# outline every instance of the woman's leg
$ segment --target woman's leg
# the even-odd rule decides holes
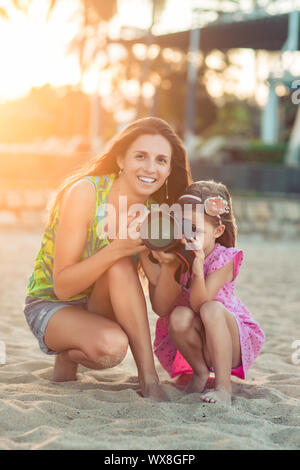
[[[92,369],[103,369],[115,366],[123,360],[126,354],[128,345],[128,340],[126,335],[122,329],[116,323],[109,319],[74,306],[60,308],[49,320],[45,333],[44,339],[45,343],[49,349],[60,352],[56,357],[53,379],[57,381],[75,380],[76,376],[77,368],[79,364]]]
[[[63,353],[57,356],[54,374],[55,380],[73,380],[76,376],[76,368],[79,363],[88,367],[101,369],[115,365],[125,357],[128,340],[136,363],[143,396],[161,400],[167,400],[167,396],[159,385],[159,379],[155,368],[145,298],[135,266],[130,258],[122,258],[104,273],[95,284],[88,303],[88,311],[79,308],[71,307],[64,308],[55,313],[48,323],[45,336],[45,342],[48,348]]]
[[[136,267],[130,258],[126,257],[121,259],[116,263],[96,282],[89,302],[88,309],[96,312],[99,307],[101,314],[114,319],[127,335],[132,353],[134,357],[138,370],[138,374],[143,396],[150,396],[158,400],[167,400],[167,396],[159,386],[159,379],[155,368],[146,303],[143,290],[138,275]]]
[[[231,369],[241,364],[241,355],[239,333],[237,323],[233,315],[218,301],[210,301],[203,304],[200,309],[200,316],[204,326],[207,352],[215,371],[215,391],[205,393],[202,398],[205,401],[212,402],[221,401],[231,403]]]
[[[204,350],[205,340],[203,326],[200,317],[187,307],[176,307],[171,314],[169,332],[171,338],[174,344],[191,366],[193,370],[193,376],[186,390],[187,393],[202,392],[204,389],[209,376],[209,372],[206,361],[209,359],[205,355],[205,348]]]

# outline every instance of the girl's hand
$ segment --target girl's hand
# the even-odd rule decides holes
[[[199,238],[192,238],[188,241],[185,240],[185,245],[186,245],[195,252],[195,257],[192,268],[193,273],[198,276],[203,276],[203,268],[204,264],[205,256],[203,248],[203,240]]]
[[[200,249],[196,251],[195,252],[196,255],[192,266],[192,270],[195,276],[203,276],[203,268],[204,264],[205,256],[203,249]]]
[[[169,266],[177,264],[179,261],[177,257],[174,253],[166,253],[162,251],[151,251],[152,254],[155,259],[161,264],[169,265]]]

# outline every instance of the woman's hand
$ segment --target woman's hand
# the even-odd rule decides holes
[[[110,243],[111,247],[117,250],[118,254],[119,259],[120,258],[143,252],[147,249],[145,245],[143,243],[141,239],[135,240],[129,239],[131,238],[123,239],[119,239],[117,238]]]
[[[148,248],[144,245],[139,233],[141,222],[140,217],[128,216],[127,222],[126,233],[126,238],[124,238],[124,232],[122,231],[123,236],[119,239],[120,233],[120,228],[116,238],[110,243],[111,247],[117,250],[120,258],[143,252]]]

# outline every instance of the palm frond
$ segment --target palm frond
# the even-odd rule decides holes
[[[49,0],[49,4],[47,14],[47,22],[50,18],[51,14],[53,11],[55,7],[58,2],[58,0]]]
[[[162,14],[165,9],[167,2],[167,0],[152,0],[153,15],[153,19],[154,23],[157,23],[159,20]]]
[[[107,22],[111,20],[115,15],[117,11],[117,0],[109,0],[111,1],[103,0],[86,0],[83,2],[87,5],[89,4],[94,10],[96,13],[100,21],[101,20]]]
[[[5,19],[3,20],[8,20],[9,18],[9,17],[6,10],[2,7],[0,7],[0,18]]]
[[[27,13],[31,3],[32,3],[32,0],[12,0],[12,3],[14,7],[18,10],[23,11],[21,12]]]

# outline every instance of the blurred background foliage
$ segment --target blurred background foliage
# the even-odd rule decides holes
[[[183,138],[184,132],[184,118],[187,87],[187,54],[179,50],[161,49],[154,46],[149,48],[137,47],[126,48],[117,60],[113,57],[115,44],[111,44],[108,38],[108,28],[110,21],[118,15],[119,0],[102,1],[98,0],[80,0],[75,14],[80,23],[79,31],[70,44],[68,53],[77,54],[80,65],[81,79],[76,86],[70,85],[58,88],[48,85],[33,88],[28,95],[17,100],[4,103],[0,105],[0,142],[15,143],[29,142],[37,138],[44,139],[54,136],[66,138],[78,135],[85,137],[87,147],[91,124],[91,96],[82,91],[82,84],[85,74],[96,64],[99,76],[108,71],[111,77],[110,90],[110,100],[98,98],[99,116],[99,133],[104,142],[111,138],[119,128],[118,113],[127,113],[134,118],[153,114],[167,120]],[[296,107],[291,105],[289,97],[284,95],[281,99],[282,106],[280,143],[272,146],[260,143],[260,132],[261,110],[252,99],[241,99],[233,92],[224,91],[221,98],[217,100],[210,95],[208,83],[214,78],[228,77],[227,70],[239,70],[238,61],[232,59],[231,51],[218,51],[219,60],[217,67],[211,67],[207,56],[200,52],[196,101],[197,112],[195,126],[195,134],[201,138],[198,145],[215,136],[224,136],[224,151],[231,154],[231,161],[241,161],[282,164],[284,152],[296,114]],[[154,0],[150,3],[149,40],[151,45],[151,34],[168,4],[166,0]],[[227,7],[231,11],[240,8],[242,2],[234,1],[217,1],[216,13],[220,19]],[[11,5],[27,14],[32,0],[13,0]],[[261,1],[252,1],[252,9],[258,11],[275,2]],[[60,0],[49,0],[47,14],[50,18]],[[9,20],[11,10],[1,7],[0,16]],[[128,93],[128,84],[136,88],[136,93]],[[237,137],[235,145],[229,145],[231,136]],[[147,96],[147,86],[152,96]]]

